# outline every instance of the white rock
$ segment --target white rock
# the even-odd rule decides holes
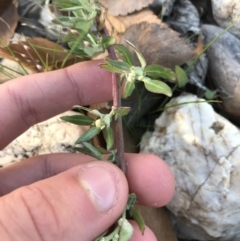
[[[44,154],[53,153],[72,152],[72,147],[79,136],[88,129],[88,127],[75,125],[67,122],[62,121],[59,117],[69,115],[76,115],[76,112],[69,111],[45,121],[37,124],[33,126],[20,136],[12,142],[4,149],[0,153],[0,166],[6,166],[14,162],[34,156]]]
[[[240,38],[240,1],[238,0],[212,0],[212,4],[213,14],[214,18],[220,27],[225,28],[229,27],[233,22],[235,24],[229,31],[239,38]]]
[[[190,240],[222,240],[240,241],[240,231],[239,227],[240,219],[240,131],[226,119],[215,113],[212,107],[207,103],[195,103],[193,104],[185,104],[167,109],[155,122],[155,131],[152,133],[146,133],[141,144],[141,151],[156,154],[165,160],[171,168],[176,178],[176,192],[174,197],[168,206],[175,217],[176,227],[179,237]],[[192,95],[184,95],[172,100],[168,105],[173,105],[191,101],[203,101]]]

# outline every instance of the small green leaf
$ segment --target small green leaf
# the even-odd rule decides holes
[[[95,147],[91,144],[87,142],[82,142],[82,144],[92,153],[92,157],[93,156],[99,160],[102,160],[103,159],[102,156],[101,152]]]
[[[110,154],[111,152],[107,150],[106,149],[99,146],[97,147],[96,147],[98,151],[102,154]]]
[[[114,44],[115,44],[115,38],[108,36],[104,36],[102,39],[101,44],[104,49],[105,49]]]
[[[131,66],[135,65],[134,64],[133,56],[132,55],[128,49],[123,45],[119,44],[115,45],[114,47],[118,53],[122,56],[123,61],[127,63]]]
[[[108,65],[109,64],[101,64],[100,67],[101,68],[106,70],[110,72],[121,74],[123,72],[118,69]]]
[[[95,47],[84,46],[82,49],[87,56],[92,57],[98,53],[104,52],[101,46],[93,46]]]
[[[102,117],[105,115],[101,113],[97,110],[95,109],[91,110],[89,112],[97,116]]]
[[[62,9],[72,7],[76,5],[70,1],[62,0],[55,0],[54,3],[57,7],[62,8]]]
[[[101,129],[102,128],[95,127],[93,127],[91,128],[80,136],[77,140],[75,144],[78,144],[82,142],[86,142],[90,140],[94,137],[100,133]]]
[[[94,154],[88,149],[85,147],[74,147],[73,149],[78,152],[82,153],[86,155],[92,156],[92,157],[96,158]]]
[[[186,85],[188,82],[188,78],[186,73],[181,67],[177,66],[175,68],[176,75],[177,77],[178,87],[182,87]]]
[[[63,11],[75,11],[80,10],[85,8],[82,6],[75,6],[71,7],[68,7],[60,10]]]
[[[125,40],[134,50],[136,53],[142,68],[144,69],[146,66],[146,61],[142,54],[130,41],[126,40]]]
[[[115,60],[107,59],[105,59],[106,63],[110,66],[115,68],[116,69],[117,69],[122,72],[124,72],[129,71],[131,66],[128,64],[124,62]]]
[[[209,100],[210,100],[216,97],[216,91],[214,91],[207,89],[204,94],[206,99]]]
[[[142,234],[144,234],[145,227],[145,223],[142,216],[141,215],[136,209],[132,207],[131,210],[132,215],[133,219],[137,222],[138,225],[140,230],[141,230]]]
[[[143,81],[145,86],[148,91],[155,93],[162,94],[166,95],[170,97],[172,96],[172,91],[170,87],[165,83],[161,81],[157,80],[153,80],[149,78],[144,77],[142,81]]]
[[[65,121],[78,125],[91,125],[95,120],[93,118],[83,115],[75,115],[71,116],[65,116],[59,118]]]
[[[111,151],[111,155],[108,157],[108,161],[109,161],[113,163],[117,163],[117,155],[116,151]]]
[[[114,135],[113,131],[111,127],[106,127],[103,132],[105,141],[106,141],[107,146],[107,150],[110,150],[112,147],[114,143]]]
[[[102,117],[105,115],[99,112],[99,111],[95,109],[91,109],[81,106],[80,106],[77,105],[73,107],[80,111],[83,110],[91,113],[97,116]]]
[[[131,107],[120,107],[114,110],[115,112],[115,121],[119,116],[123,116],[128,115],[129,111],[130,113]]]
[[[159,65],[153,64],[154,65],[149,65],[145,67],[144,72],[148,76],[151,78],[161,78],[174,81],[175,79],[176,81],[176,76],[174,72],[170,69]]]
[[[105,114],[102,119],[106,125],[108,127],[109,127],[112,120],[112,116],[109,114]]]
[[[124,92],[123,97],[125,98],[129,97],[132,93],[135,87],[135,83],[132,81],[127,81],[125,84],[124,88]]]

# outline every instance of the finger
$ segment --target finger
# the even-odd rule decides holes
[[[54,176],[71,168],[80,164],[90,163],[88,162],[96,161],[96,159],[87,155],[79,154],[74,154],[63,153],[59,154],[51,154],[36,156],[25,160],[0,169],[0,197],[9,193],[20,187],[29,185],[38,181]]]
[[[169,167],[163,160],[158,157],[154,155],[142,153],[134,158],[134,154],[128,154],[128,160],[131,159],[127,164],[127,177],[129,185],[130,193],[132,192],[136,193],[138,200],[138,204],[145,205],[151,207],[160,207],[166,205],[172,198],[174,194],[175,188],[175,180],[173,175]]]
[[[131,241],[157,241],[157,239],[155,235],[154,234],[151,229],[146,226],[145,225],[145,229],[143,235],[137,224],[135,221],[130,220],[129,222],[130,222],[134,229],[134,232],[132,238],[131,236]]]
[[[40,240],[79,241],[77,240],[91,241],[111,226],[120,215],[124,209],[127,201],[128,193],[128,187],[126,178],[118,168],[110,163],[106,162],[93,162],[86,164],[82,164],[55,176],[18,189],[0,199],[0,231],[2,240],[15,240],[15,236],[20,240]]]
[[[0,149],[4,148],[8,144],[14,139],[34,124],[40,122],[65,111],[71,109],[73,105],[84,105],[111,100],[111,74],[98,66],[102,61],[95,61],[83,62],[60,70],[21,77],[5,83],[0,86],[0,117],[1,115],[0,124],[1,128],[0,133],[1,140]]]
[[[174,193],[175,184],[173,175],[168,166],[161,159],[156,156],[148,154],[126,154],[125,159],[127,163],[127,176],[130,192],[133,192],[137,194],[139,204],[150,206],[162,206],[170,201]],[[18,188],[58,174],[74,166],[96,160],[94,158],[80,154],[51,154],[49,155],[37,156],[1,169],[0,170],[0,194],[4,195]]]

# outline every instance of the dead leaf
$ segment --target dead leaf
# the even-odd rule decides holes
[[[107,13],[106,17],[106,21],[105,23],[108,30],[111,35],[115,37],[117,41],[118,41],[120,37],[126,30],[128,28],[132,25],[135,24],[142,22],[155,23],[161,24],[161,20],[151,11],[149,9],[145,9],[141,11],[136,13],[131,14],[127,16],[114,16]]]
[[[8,45],[12,36],[14,35],[14,32],[17,26],[18,20],[18,15],[17,11],[18,1],[16,0],[1,0],[0,3],[0,47]]]
[[[123,35],[120,42],[130,48],[128,49],[133,52],[132,48],[126,44],[125,39],[132,43],[141,51],[147,62],[147,64],[153,64],[153,63],[162,65],[166,67],[174,69],[176,65],[181,65],[192,59],[195,55],[194,51],[191,47],[187,45],[184,39],[180,37],[179,33],[176,32],[170,29],[166,24],[162,23],[161,24],[142,22],[143,23],[133,25],[129,27]]]
[[[100,0],[100,1],[104,7],[108,9],[108,12],[112,15],[117,16],[122,15],[126,15],[133,12],[138,11],[146,7],[155,1],[153,0]]]
[[[26,39],[25,41],[20,41],[17,43],[13,43],[8,46],[4,48],[0,48],[0,58],[7,58],[11,60],[14,60],[21,63],[28,68],[37,72],[48,71],[61,68],[62,63],[67,55],[67,50],[61,46],[55,43],[43,38],[34,38],[30,39]],[[80,61],[81,60],[74,55],[71,55],[68,59],[64,67],[68,66]]]

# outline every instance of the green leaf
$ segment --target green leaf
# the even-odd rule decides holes
[[[81,106],[80,106],[77,105],[73,107],[79,110],[79,111],[82,110],[89,112],[97,116],[102,117],[105,115],[99,112],[99,111],[95,109],[91,109]]]
[[[149,78],[144,77],[142,81],[143,81],[145,86],[148,91],[155,93],[162,94],[166,95],[170,97],[172,96],[172,91],[170,87],[165,83],[161,81],[157,80],[153,80]]]
[[[110,150],[112,147],[114,143],[114,135],[113,131],[111,127],[106,127],[103,132],[105,141],[106,141],[107,146],[107,150]]]
[[[132,55],[128,49],[123,45],[119,44],[115,45],[114,47],[118,53],[122,56],[123,61],[127,63],[131,66],[135,65],[134,64],[133,56]]]
[[[114,44],[115,44],[115,38],[108,36],[104,36],[102,39],[101,44],[104,49],[105,49]]]
[[[74,25],[75,28],[81,30],[82,30],[87,33],[88,33],[90,29],[93,24],[93,21],[91,20],[87,22],[84,21],[80,22],[78,22],[75,24]]]
[[[102,156],[101,152],[94,146],[88,142],[82,142],[83,145],[91,152],[92,156],[93,156],[99,160],[102,160],[103,159]]]
[[[96,158],[94,154],[88,149],[85,147],[74,147],[73,149],[78,152],[82,153],[86,155],[92,156],[92,157]]]
[[[108,157],[108,161],[109,161],[116,164],[117,162],[117,155],[116,151],[111,151],[111,155]]]
[[[82,153],[96,158],[95,154],[92,153],[88,148],[84,147],[75,147],[72,149],[78,152],[81,152]],[[105,149],[101,147],[94,147],[102,154],[109,154],[110,152]]]
[[[108,127],[109,127],[112,120],[112,116],[109,114],[105,114],[102,119],[106,125]]]
[[[61,119],[68,122],[78,125],[91,125],[95,120],[93,118],[83,115],[75,115],[71,116],[64,116],[59,118]]]
[[[55,0],[54,3],[57,7],[62,8],[62,9],[75,6],[75,4],[70,1],[62,0]]]
[[[214,91],[207,89],[204,94],[206,99],[209,100],[210,100],[216,97],[216,91]]]
[[[75,144],[78,144],[82,142],[86,142],[90,140],[94,137],[100,133],[101,129],[102,128],[95,127],[93,127],[91,128],[80,136],[77,140]]]
[[[87,46],[85,46],[82,48],[85,54],[87,54],[87,56],[92,57],[97,54],[100,53],[104,52],[104,51],[101,46],[95,46],[91,47]]]
[[[105,115],[101,113],[97,110],[95,109],[91,110],[89,112],[97,116],[102,117]]]
[[[106,70],[110,72],[121,74],[123,72],[118,69],[108,65],[109,64],[101,64],[100,67],[101,68]]]
[[[120,107],[114,110],[115,112],[115,121],[119,116],[123,116],[128,115],[129,111],[130,113],[131,107]]]
[[[177,66],[176,65],[175,70],[177,78],[178,87],[182,87],[186,85],[188,82],[188,78],[186,73],[181,67]]]
[[[132,206],[131,211],[133,219],[137,222],[138,225],[140,230],[141,230],[142,234],[144,233],[145,227],[145,223],[143,218],[139,212],[134,208]]]
[[[174,72],[170,69],[159,65],[153,64],[154,65],[149,65],[145,67],[144,72],[148,76],[151,78],[161,78],[174,81],[175,79],[176,81],[176,76]]]
[[[124,92],[123,97],[126,98],[130,96],[135,88],[135,83],[132,81],[127,81],[125,84],[124,88]]]
[[[146,66],[146,61],[142,54],[130,41],[126,40],[125,40],[134,50],[136,53],[142,68],[144,69]]]
[[[107,150],[106,149],[99,146],[97,147],[96,147],[98,151],[102,154],[110,154],[111,152]]]
[[[116,69],[117,69],[122,72],[125,72],[130,70],[130,65],[124,62],[115,60],[107,59],[105,59],[106,63],[110,66],[115,68]]]

